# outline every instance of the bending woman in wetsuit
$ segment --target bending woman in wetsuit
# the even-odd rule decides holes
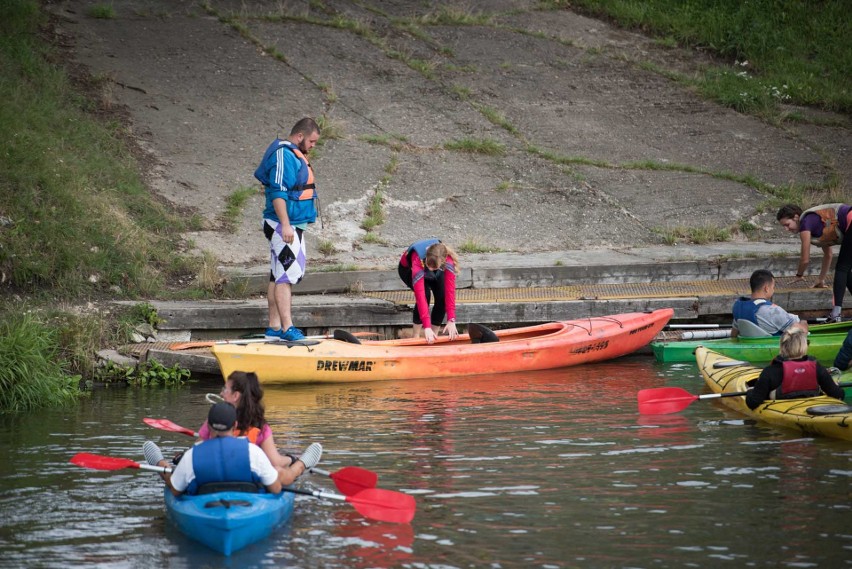
[[[414,242],[403,254],[398,265],[398,273],[403,282],[414,292],[416,305],[413,314],[413,337],[419,337],[422,329],[428,343],[433,344],[446,315],[447,322],[443,332],[448,334],[451,340],[458,336],[455,320],[455,283],[458,270],[458,258],[455,252],[435,237]],[[429,305],[433,294],[435,300],[430,316]]]
[[[840,245],[833,283],[833,307],[829,317],[833,321],[840,320],[844,295],[847,288],[852,294],[852,206],[840,203],[819,205],[804,211],[798,206],[790,204],[784,206],[777,212],[777,220],[789,232],[799,234],[801,239],[801,255],[796,277],[801,280],[809,264],[809,254],[811,245],[822,247],[824,255],[816,288],[826,287],[825,279],[831,263],[833,245]]]

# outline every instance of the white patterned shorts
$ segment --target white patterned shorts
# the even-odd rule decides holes
[[[264,233],[270,244],[270,281],[280,284],[296,284],[301,281],[305,273],[306,261],[306,250],[303,236],[304,230],[296,228],[293,242],[289,244],[284,241],[281,230],[283,225],[278,222],[264,218],[263,223]]]

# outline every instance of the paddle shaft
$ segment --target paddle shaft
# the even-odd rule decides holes
[[[643,390],[638,393],[639,410],[640,414],[667,414],[676,413],[683,410],[697,400],[707,400],[725,397],[746,396],[748,391],[714,393],[699,395],[692,394],[685,390],[678,388],[670,387]],[[840,388],[852,387],[852,382],[838,384]]]
[[[718,398],[723,397],[744,396],[748,394],[751,389],[747,390],[738,392],[724,392],[720,393],[704,394],[696,397],[700,400]],[[852,382],[846,382],[844,383],[839,383],[838,387],[844,388],[848,387],[852,387]]]

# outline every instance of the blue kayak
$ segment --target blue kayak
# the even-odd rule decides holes
[[[164,488],[164,497],[168,515],[185,535],[225,555],[229,555],[251,544],[269,536],[274,529],[289,519],[293,511],[295,494],[286,491],[280,494],[236,492],[230,491],[198,495],[183,495],[176,498],[168,488]]]

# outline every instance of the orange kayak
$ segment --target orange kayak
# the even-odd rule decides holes
[[[461,376],[552,369],[608,360],[631,353],[648,344],[674,316],[671,308],[644,313],[629,313],[573,320],[495,331],[498,342],[472,343],[469,334],[463,334],[453,341],[442,335],[434,344],[427,344],[423,338],[354,343],[333,339],[292,342],[259,342],[242,344],[232,343],[214,345],[212,349],[224,378],[236,371],[254,371],[263,384],[318,383],[331,383]]]

